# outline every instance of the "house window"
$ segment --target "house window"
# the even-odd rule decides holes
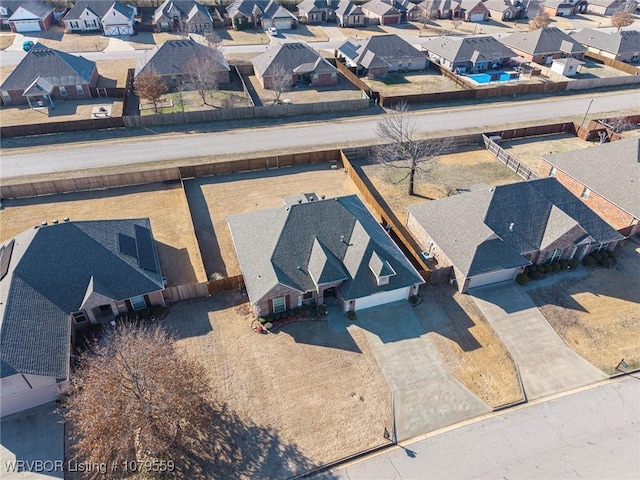
[[[558,261],[562,255],[563,251],[563,249],[556,249],[548,253],[547,257],[547,261],[551,263]]]
[[[313,292],[307,292],[303,294],[302,303],[306,303],[305,304],[313,302],[314,298]]]
[[[555,177],[556,173],[557,173],[557,169],[556,167],[552,167],[549,174],[550,177]]]
[[[589,189],[585,187],[582,192],[581,197],[583,199],[588,199],[590,194],[590,190]]]
[[[83,86],[81,85],[76,85],[76,93],[79,95],[83,95],[84,93]]]
[[[172,75],[171,78],[171,83],[176,84],[178,81],[178,77],[176,75]]]
[[[147,307],[146,301],[144,297],[145,296],[137,296],[131,298],[130,301],[132,305],[133,310],[141,310]]]
[[[274,298],[272,301],[273,309],[273,313],[278,313],[282,312],[286,310],[286,306],[285,297],[277,297],[279,298]]]
[[[604,243],[600,243],[598,247],[594,249],[594,252],[602,252],[606,250],[607,248],[607,244]]]
[[[9,102],[11,99],[9,94],[8,91],[2,91],[1,94],[2,94],[2,98],[5,102]]]
[[[67,95],[66,87],[62,86],[59,87],[59,92],[61,97],[66,97]]]

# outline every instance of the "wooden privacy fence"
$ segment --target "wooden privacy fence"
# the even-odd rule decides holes
[[[370,87],[353,72],[350,68],[345,65],[338,59],[336,59],[335,64],[336,68],[355,86],[366,93],[368,97],[373,98],[377,96],[377,92],[373,92]]]
[[[588,51],[585,56],[603,64],[632,75],[640,75],[640,69],[628,64],[615,59],[610,58],[597,53]]]
[[[525,138],[529,137],[563,133],[569,133],[574,134],[576,133],[575,124],[571,122],[564,123],[552,124],[520,128],[512,129],[507,129],[500,131],[488,133],[484,134],[489,137],[496,136],[500,136],[502,140],[508,140],[516,138]]]
[[[113,128],[120,128],[125,126],[121,117],[112,117],[106,118],[79,120],[60,122],[56,122],[10,126],[4,126],[0,127],[0,138],[9,138],[36,135],[40,135],[65,132],[72,132]]]
[[[521,177],[526,180],[537,179],[541,177],[524,165],[512,155],[506,152],[502,147],[485,135],[483,135],[483,138],[486,149],[491,153],[499,160]]]
[[[245,286],[242,274],[237,276],[229,277],[217,280],[206,282],[176,286],[166,287],[163,293],[166,302],[176,302],[196,298],[204,297],[227,291],[241,290]]]

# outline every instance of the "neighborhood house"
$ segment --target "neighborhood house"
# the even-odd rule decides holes
[[[602,32],[598,30],[590,29],[584,29],[578,32],[571,32],[570,34],[573,39],[581,43],[587,47],[588,51],[623,62],[634,63],[640,62],[640,31],[632,30],[626,30],[610,33]]]
[[[210,13],[205,6],[191,0],[167,0],[154,11],[154,23],[159,31],[178,32],[202,34],[213,31],[213,20]]]
[[[135,15],[136,11],[133,7],[121,3],[117,1],[113,2],[98,0],[79,0],[69,11],[63,18],[66,32],[102,31],[105,36],[124,35],[132,35],[134,32]]]
[[[574,38],[555,27],[547,27],[528,32],[520,32],[509,35],[501,39],[501,42],[528,61],[530,61],[540,64],[551,64],[554,59],[569,58],[580,60],[584,58],[587,48]]]
[[[228,217],[228,222],[248,294],[257,317],[285,311],[307,303],[324,304],[330,297],[336,299],[345,311],[355,311],[405,299],[416,294],[423,279],[356,195],[327,199],[319,198],[315,193],[287,197],[283,207]]]
[[[490,35],[480,37],[436,37],[426,40],[423,44],[423,48],[428,54],[429,59],[433,62],[443,66],[452,71],[459,73],[467,73],[482,72],[492,69],[508,67],[512,58],[517,57],[516,53]]]
[[[4,2],[0,9],[0,13],[7,16],[11,12],[7,20],[12,32],[23,33],[45,31],[50,27],[54,19],[55,8],[38,0],[30,0],[19,2]]]
[[[164,305],[163,291],[164,285],[156,246],[148,219],[65,222],[34,227],[5,242],[0,249],[0,313],[1,369],[0,414],[4,416],[54,400],[68,385],[72,338],[76,332],[91,324],[110,323],[119,314],[141,310],[154,305]]]

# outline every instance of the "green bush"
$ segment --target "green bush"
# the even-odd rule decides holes
[[[293,310],[288,310],[287,315],[290,318],[295,316],[295,311]]]
[[[539,280],[543,278],[544,278],[545,275],[536,269],[536,270],[531,273],[528,277],[532,280]]]
[[[562,260],[558,262],[561,271],[562,270],[566,270],[568,267],[568,262],[566,260]]]
[[[326,315],[326,312],[327,310],[325,305],[318,305],[317,307],[317,311],[319,315]]]
[[[606,268],[610,268],[612,267],[614,262],[611,258],[607,257],[605,258],[603,258],[599,263],[599,265]]]
[[[535,271],[537,271],[537,267],[535,265],[531,265],[526,267],[524,273],[529,276]]]
[[[150,309],[146,308],[140,311],[140,317],[144,320],[150,319],[151,313]]]
[[[268,320],[266,318],[262,317],[261,316],[258,320],[260,324],[264,325]]]
[[[538,265],[536,266],[537,272],[541,273],[545,273],[545,267],[542,265]]]
[[[552,272],[553,270],[553,266],[550,264],[548,263],[544,265],[544,269],[547,274]]]
[[[165,309],[166,308],[160,305],[154,305],[150,307],[150,310],[151,314],[157,317],[161,315]]]
[[[595,256],[588,255],[582,260],[582,264],[586,267],[592,266],[596,264],[596,259],[593,257]]]
[[[517,275],[515,281],[520,285],[526,285],[529,281],[529,276],[523,273],[521,273]]]
[[[555,262],[550,266],[552,266],[553,272],[557,272],[561,270],[561,266],[559,262]]]
[[[273,316],[274,320],[277,321],[281,319],[282,318],[280,313],[275,313]]]
[[[609,257],[611,258],[615,258],[616,256],[615,252],[613,251],[609,251],[607,252]]]
[[[299,306],[294,309],[296,315],[298,315],[302,312],[302,308]]]
[[[354,311],[348,311],[347,314],[347,318],[352,321],[354,321],[356,318],[356,312]]]
[[[569,260],[568,264],[570,269],[575,269],[577,268],[579,264],[578,260],[574,259],[570,260]]]
[[[603,259],[606,258],[610,257],[609,252],[605,251],[601,251],[603,252],[599,252]]]
[[[305,311],[309,309],[309,304],[303,303],[302,307],[301,307],[303,311]]]
[[[592,255],[593,259],[594,258],[596,262],[600,262],[601,261],[603,257],[601,253],[597,252],[593,254]]]
[[[410,295],[408,299],[411,305],[415,305],[418,303],[419,299],[419,297],[415,295]]]

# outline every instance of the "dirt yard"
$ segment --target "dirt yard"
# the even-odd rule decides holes
[[[368,79],[363,79],[372,90],[380,92],[384,96],[407,95],[426,93],[434,93],[457,90],[458,88],[454,83],[442,75],[436,69],[428,68],[426,70],[413,73],[390,73],[383,79],[376,80]]]
[[[234,435],[242,461],[218,471],[220,478],[287,478],[311,468],[384,443],[383,432],[385,427],[391,431],[391,410],[390,393],[363,333],[357,329],[334,334],[324,321],[291,324],[269,335],[255,334],[250,327],[252,318],[246,298],[236,292],[207,298],[183,302],[173,305],[165,322],[167,327],[178,334],[177,346],[204,364],[208,371],[215,401],[224,402],[244,426],[244,434]]]
[[[69,53],[103,51],[107,46],[109,41],[107,37],[101,36],[99,32],[86,33],[82,34],[64,33],[64,27],[58,25],[54,25],[46,31],[36,32],[31,32],[27,35],[48,47]]]
[[[135,68],[136,60],[132,58],[130,59],[108,60],[100,60],[96,61],[96,66],[100,76],[98,83],[98,87],[111,88],[124,88],[126,85],[126,81],[128,69]]]
[[[355,100],[363,98],[361,92],[341,74],[338,74],[338,81],[337,85],[320,87],[305,86],[301,85],[289,89],[281,94],[280,101],[287,99],[294,104],[300,104],[322,102],[334,102],[348,100]],[[255,89],[264,105],[268,105],[273,104],[275,97],[273,91],[264,89],[258,81],[256,77],[253,75],[248,77],[249,80]]]
[[[157,244],[163,274],[166,278],[169,286],[206,281],[206,276],[188,210],[186,199],[179,185],[167,186],[157,184],[151,185],[121,188],[17,200],[4,200],[0,211],[1,239],[3,241],[42,222],[68,217],[72,220],[93,220],[149,217]]]
[[[217,29],[214,31],[222,41],[222,46],[235,45],[251,45],[268,44],[270,41],[270,37],[261,29],[234,30],[230,28],[231,29]]]
[[[617,253],[617,264],[615,268],[607,269],[593,266],[586,278],[579,280],[567,280],[546,288],[532,290],[529,294],[546,318],[568,345],[587,360],[608,374],[618,373],[614,370],[622,358],[626,360],[630,370],[640,368],[640,278],[638,274],[640,268],[640,244],[629,240]]]
[[[227,216],[264,209],[283,206],[283,197],[304,192],[315,192],[319,195],[324,194],[329,198],[344,195],[357,193],[349,177],[340,169],[331,171],[329,163],[313,165],[201,178],[185,181],[185,187],[189,203],[194,219],[194,225],[200,242],[200,246],[207,274],[219,273],[225,276],[233,276],[241,273],[227,222]]]
[[[488,151],[474,147],[464,147],[456,152],[440,157],[437,164],[432,171],[431,178],[418,181],[415,189],[416,195],[412,196],[407,195],[407,182],[396,183],[400,178],[397,169],[392,172],[382,165],[372,164],[365,160],[353,162],[354,166],[367,177],[389,205],[400,221],[404,222],[407,214],[406,207],[410,205],[429,199],[441,198],[458,189],[465,189],[479,183],[483,183],[492,186],[523,181],[520,177],[497,160]]]
[[[567,133],[568,134],[560,134],[512,140],[501,142],[501,146],[509,153],[514,156],[533,171],[538,173],[542,162],[542,156],[570,151],[594,146],[594,143],[582,140],[575,135]]]
[[[4,50],[8,47],[12,45],[15,38],[15,35],[11,34],[3,34],[1,35],[0,36],[0,50]]]
[[[429,337],[435,346],[451,374],[474,393],[494,408],[519,401],[523,398],[513,359],[494,331],[469,296],[458,293],[454,288],[447,286],[430,286],[422,288],[420,293],[424,301],[414,309],[427,331]]]
[[[92,118],[92,112],[97,108],[102,107],[110,111],[110,116],[115,117],[122,115],[122,108],[123,104],[122,100],[110,98],[95,98],[92,99],[56,101],[53,109],[49,108],[40,108],[32,109],[27,105],[5,107],[0,110],[0,121],[4,126],[17,125],[22,125],[79,120],[87,120]]]

